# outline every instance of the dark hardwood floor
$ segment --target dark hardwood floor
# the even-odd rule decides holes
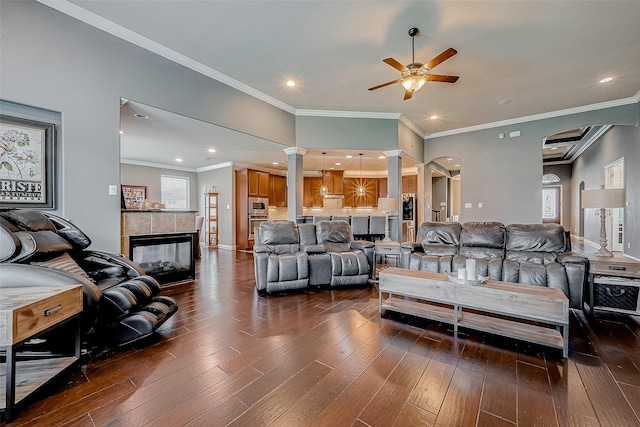
[[[560,351],[472,332],[455,337],[447,325],[399,317],[380,318],[377,311],[377,292],[370,288],[311,291],[287,295],[259,296],[255,290],[252,254],[220,250],[204,250],[196,284],[172,294],[181,308],[160,330],[160,338],[145,348],[124,350],[91,360],[45,396],[27,406],[9,426],[225,426],[617,426],[640,426],[640,318],[628,316],[601,316],[592,318],[581,312],[571,314],[570,357],[562,360]]]

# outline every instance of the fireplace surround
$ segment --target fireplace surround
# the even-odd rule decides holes
[[[185,232],[177,233],[134,235],[129,236],[129,259],[139,264],[146,274],[153,277],[163,286],[192,282],[195,278],[195,261],[193,247],[197,232]]]

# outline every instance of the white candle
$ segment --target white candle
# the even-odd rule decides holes
[[[469,280],[475,280],[476,278],[476,261],[473,259],[467,259],[466,262],[466,271],[467,269],[466,276],[467,274],[466,279]]]
[[[458,270],[457,274],[457,278],[462,280],[466,279],[466,268],[464,267],[460,267]]]

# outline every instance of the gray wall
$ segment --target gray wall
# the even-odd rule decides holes
[[[542,183],[542,142],[544,137],[566,130],[586,125],[601,124],[636,124],[638,117],[638,104],[620,106],[523,123],[425,140],[425,164],[438,157],[456,157],[461,159],[461,204],[460,221],[499,221],[506,224],[515,223],[541,223]],[[511,131],[521,131],[521,137],[512,138],[508,136]],[[465,203],[472,203],[473,208],[465,208]],[[504,140],[497,137],[501,133],[505,134]],[[483,207],[479,208],[477,203],[482,203]]]
[[[578,190],[581,181],[585,183],[585,189],[597,189],[605,183],[604,166],[624,157],[624,176],[626,200],[624,215],[625,232],[624,253],[640,260],[640,128],[636,126],[614,126],[574,162],[573,169],[574,206],[572,213],[574,226],[573,233],[577,226],[580,212]],[[584,219],[584,229],[585,239],[598,244],[599,240],[600,220],[593,212],[585,212]]]
[[[87,25],[41,4],[31,1],[0,1],[0,38],[2,46],[2,60],[0,64],[1,99],[62,113],[61,139],[61,179],[64,196],[58,210],[61,215],[71,219],[91,237],[96,249],[118,252],[120,245],[120,196],[108,196],[108,186],[120,184],[119,128],[120,106],[119,99],[123,97],[172,112],[241,131],[287,145],[295,145],[295,117],[291,114]]]
[[[398,148],[398,121],[389,119],[342,118],[322,117],[296,116],[296,145],[303,148],[320,148],[378,150],[390,150]]]
[[[205,205],[205,193],[206,189],[215,186],[218,193],[218,247],[228,249],[234,249],[236,244],[235,237],[235,214],[234,203],[235,197],[234,174],[232,166],[220,168],[198,173],[198,195],[200,210],[199,215],[206,216]],[[202,237],[204,240],[204,231]]]
[[[180,177],[185,177],[189,178],[190,202],[189,210],[198,210],[198,174],[194,172],[190,172],[172,169],[160,168],[121,163],[120,179],[123,185],[142,185],[147,187],[147,199],[159,202],[161,201],[161,176],[166,175]]]

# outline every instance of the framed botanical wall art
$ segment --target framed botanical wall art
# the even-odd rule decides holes
[[[122,197],[124,201],[124,209],[141,209],[143,201],[146,199],[146,186],[121,185]]]
[[[5,115],[0,115],[0,206],[9,207],[38,208],[55,208],[55,188],[54,184],[55,170],[56,130],[54,124],[42,122]]]

